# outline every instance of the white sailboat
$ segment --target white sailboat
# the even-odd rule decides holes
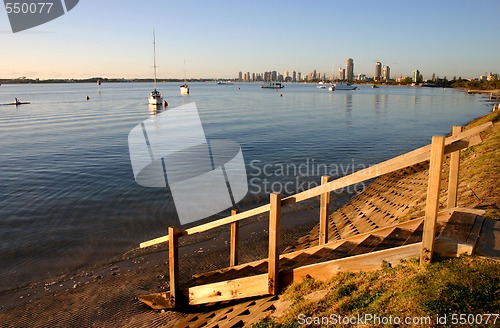
[[[329,88],[330,93],[331,92],[335,91],[335,86],[333,82],[334,82],[335,76],[334,65],[332,65],[332,78],[331,83],[332,83]]]
[[[181,95],[185,95],[189,94],[189,87],[186,81],[186,70],[185,59],[184,62],[184,84],[180,86],[180,93]]]
[[[163,98],[161,94],[157,89],[157,74],[156,67],[157,69],[156,60],[156,46],[155,37],[155,33],[153,30],[153,40],[154,60],[154,89],[150,94],[148,98],[148,103],[152,105],[161,105],[163,101]]]

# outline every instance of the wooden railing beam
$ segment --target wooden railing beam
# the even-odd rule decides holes
[[[448,191],[447,208],[453,208],[457,206],[458,185],[459,179],[460,152],[460,150],[451,153],[450,158],[449,178],[448,183]],[[457,135],[463,131],[463,127],[459,126],[453,126],[452,135]]]
[[[178,227],[168,227],[169,235],[169,268],[170,290],[170,302],[173,308],[179,303],[180,288],[179,287],[179,274],[178,251]]]
[[[230,237],[230,267],[232,267],[238,265],[238,250],[239,228],[239,221],[236,221],[231,223]],[[238,212],[238,211],[234,209],[231,211],[231,215],[235,216]]]
[[[268,270],[268,292],[273,295],[278,295],[279,289],[279,266],[280,244],[280,227],[281,205],[281,194],[275,193],[270,193],[270,205],[269,228],[269,247]]]
[[[420,264],[423,265],[429,264],[432,260],[434,248],[434,243],[439,203],[439,198],[444,152],[444,146],[445,138],[440,136],[434,136],[432,138],[430,163],[428,185],[426,204],[425,211],[424,227],[422,241],[422,246],[420,258]]]
[[[319,245],[323,245],[328,243],[328,225],[329,211],[330,195],[330,191],[321,195],[320,202],[320,214],[319,237]],[[325,184],[329,182],[330,176],[321,176],[321,184]]]

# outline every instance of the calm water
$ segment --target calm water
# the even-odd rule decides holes
[[[135,183],[130,164],[127,139],[130,130],[145,119],[155,119],[149,114],[146,99],[150,91],[150,84],[123,83],[102,85],[99,90],[95,84],[36,85],[4,85],[0,87],[0,104],[13,102],[15,96],[24,101],[31,101],[31,105],[16,106],[0,106],[0,226],[0,290],[83,269],[93,264],[102,263],[135,247],[139,242],[165,234],[167,226],[178,222],[172,199],[167,189],[143,188]],[[216,85],[212,83],[191,84],[191,96],[179,96],[178,83],[159,85],[159,89],[168,100],[170,108],[196,101],[207,138],[230,139],[239,143],[243,149],[251,191],[240,205],[245,208],[265,200],[265,192],[290,182],[286,191],[297,191],[302,182],[316,182],[323,173],[314,170],[315,165],[348,169],[376,163],[428,143],[433,134],[445,135],[453,125],[461,125],[489,111],[490,107],[477,96],[468,95],[451,90],[402,87],[361,88],[361,90],[328,92],[311,85],[288,85],[278,92],[260,88],[258,84]],[[302,165],[303,170],[295,175],[292,169],[284,172],[280,168],[298,168]]]

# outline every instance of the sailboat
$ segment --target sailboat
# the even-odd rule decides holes
[[[183,95],[189,94],[189,86],[187,85],[186,78],[186,70],[185,59],[184,62],[184,84],[180,86],[180,94]]]
[[[335,92],[335,87],[333,83],[335,78],[334,65],[332,65],[332,84],[329,88],[329,91],[333,92],[334,90]]]
[[[153,42],[154,62],[154,66],[153,64],[154,70],[154,89],[150,94],[148,98],[148,103],[151,105],[161,105],[163,101],[163,98],[161,94],[157,89],[157,74],[156,67],[157,69],[156,60],[156,48],[155,35],[155,31],[153,31]]]

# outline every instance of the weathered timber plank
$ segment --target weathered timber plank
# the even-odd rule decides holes
[[[465,253],[471,255],[474,248],[470,245],[468,245],[452,240],[437,238],[435,241],[435,253],[443,257],[457,257]]]
[[[444,238],[462,243],[466,243],[469,235],[475,222],[476,216],[475,214],[466,213],[455,211],[445,226],[439,237]]]
[[[320,195],[320,213],[319,236],[319,245],[327,244],[328,240],[328,222],[329,212],[330,196],[330,192]],[[330,178],[329,176],[321,176],[321,184],[325,184],[329,182]]]
[[[420,258],[420,264],[424,265],[431,263],[434,250],[434,241],[436,234],[436,227],[438,211],[441,178],[443,163],[445,138],[440,136],[432,136],[431,152],[428,185],[425,213],[424,228],[422,240],[422,248]]]
[[[168,227],[169,235],[169,268],[170,290],[170,302],[174,307],[179,301],[180,294],[179,283],[179,261],[178,257],[179,253],[178,246],[178,227]]]
[[[449,172],[448,185],[448,192],[447,207],[452,208],[456,207],[457,203],[459,173],[460,155],[460,151],[456,151],[451,153],[450,158]],[[462,132],[464,128],[461,126],[453,126],[452,131],[452,135],[456,135]]]
[[[239,230],[239,221],[236,221],[231,223],[230,238],[230,266],[232,267],[237,265],[238,263],[238,252]],[[234,209],[230,212],[232,216],[237,215],[238,211]]]
[[[376,270],[381,268],[382,261],[386,261],[394,265],[398,264],[403,259],[420,256],[421,243],[415,243],[415,244],[403,246],[387,250],[384,250],[336,260],[314,264],[281,272],[280,277],[283,284],[287,285],[291,283],[301,281],[308,276],[318,280],[325,280],[329,279],[339,272],[350,272],[369,271]]]
[[[206,303],[224,301],[256,296],[268,295],[268,274],[259,274],[261,275],[247,277],[204,285],[187,288],[188,299],[189,305],[205,304]]]
[[[466,244],[468,244],[474,247],[475,247],[476,244],[479,237],[480,232],[483,226],[484,221],[484,217],[480,216],[477,216],[473,226],[467,239]]]
[[[281,200],[281,194],[275,193],[271,193],[270,196],[269,231],[268,271],[268,285],[269,293],[273,295],[277,295],[279,290],[279,269],[280,235]]]
[[[155,293],[138,296],[137,299],[150,307],[155,310],[168,309],[174,308],[175,304],[171,303],[170,293],[168,292],[164,292],[160,293]]]

